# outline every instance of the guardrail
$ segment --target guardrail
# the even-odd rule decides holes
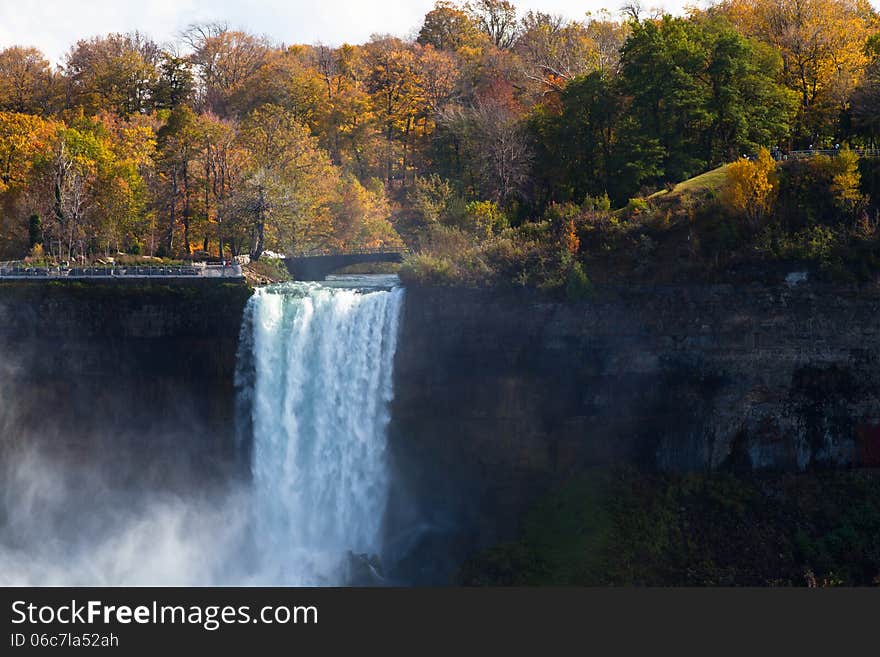
[[[228,265],[218,264],[150,266],[75,267],[31,267],[18,263],[0,263],[0,278],[27,279],[95,279],[130,278],[242,278],[241,266],[236,263]]]
[[[802,159],[812,157],[818,155],[823,155],[832,157],[836,156],[840,153],[840,149],[813,149],[811,150],[800,150],[785,152],[778,152],[777,159]],[[880,157],[880,149],[850,149],[860,157]]]

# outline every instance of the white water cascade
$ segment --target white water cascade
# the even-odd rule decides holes
[[[254,540],[262,579],[276,585],[344,585],[349,554],[380,554],[382,521],[390,486],[386,451],[389,404],[393,395],[392,372],[403,293],[401,288],[370,290],[338,288],[312,283],[289,283],[257,290],[249,305],[250,337],[243,344],[251,371],[247,380],[252,450]]]

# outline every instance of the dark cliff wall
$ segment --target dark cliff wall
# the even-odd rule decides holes
[[[880,464],[880,392],[877,367],[880,339],[877,322],[880,294],[876,288],[843,288],[807,282],[795,285],[688,286],[605,290],[593,301],[576,304],[552,303],[535,294],[411,288],[406,300],[396,364],[396,386],[391,438],[398,479],[388,528],[391,538],[404,542],[420,519],[420,558],[446,569],[475,546],[485,546],[511,534],[523,509],[551,485],[589,467],[623,463],[651,470],[692,471],[725,470],[798,470]]]
[[[601,290],[597,299],[579,304],[555,303],[537,294],[412,288],[407,292],[397,355],[390,452],[395,474],[387,525],[390,559],[405,582],[444,582],[468,555],[514,533],[524,510],[555,484],[590,467],[622,463],[650,470],[808,470],[829,467],[880,466],[880,390],[878,374],[880,292],[874,288],[844,288],[806,282],[798,285],[689,286]],[[234,370],[242,312],[250,292],[247,287],[195,282],[185,285],[0,283],[0,449],[7,453],[38,447],[69,462],[97,465],[112,484],[180,487],[202,480],[223,481],[244,465],[234,439]]]
[[[245,286],[203,281],[169,284],[123,281],[76,283],[0,283],[0,444],[6,452],[38,448],[52,456],[99,467],[108,480],[127,486],[140,482],[155,486],[185,486],[197,480],[221,480],[236,466],[233,423],[235,358],[243,308],[251,291]]]

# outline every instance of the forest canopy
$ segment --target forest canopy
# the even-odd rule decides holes
[[[725,0],[679,17],[642,11],[638,4],[573,19],[537,11],[521,12],[507,0],[475,0],[458,4],[441,0],[426,15],[413,40],[378,34],[362,45],[282,44],[220,23],[192,25],[165,47],[139,32],[88,37],[74,43],[58,67],[27,43],[0,50],[0,257],[19,258],[29,253],[62,259],[121,253],[171,257],[261,255],[268,250],[283,252],[406,245],[439,263],[447,253],[478,249],[475,262],[493,258],[525,283],[530,273],[516,269],[518,260],[553,268],[535,247],[552,241],[571,279],[573,265],[587,246],[582,214],[638,207],[640,198],[745,156],[802,149],[876,147],[880,138],[880,19],[867,0]]]

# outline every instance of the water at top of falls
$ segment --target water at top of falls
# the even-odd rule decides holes
[[[321,285],[328,287],[368,290],[390,290],[400,285],[400,278],[395,274],[346,274],[344,275],[328,275]]]
[[[393,395],[393,364],[403,292],[392,277],[360,277],[339,277],[326,283],[288,283],[257,289],[248,309],[249,335],[239,362],[247,362],[251,372],[240,377],[240,393],[248,396],[253,484],[254,540],[260,562],[258,569],[267,583],[297,585],[345,584],[348,554],[378,555],[382,552],[381,531],[390,483],[386,451],[390,401]]]

